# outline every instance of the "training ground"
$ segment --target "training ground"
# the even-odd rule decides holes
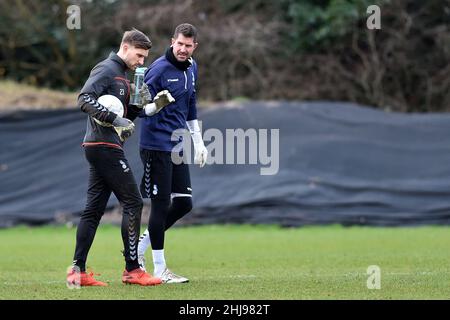
[[[99,227],[87,264],[97,273],[101,274],[98,279],[109,283],[108,287],[68,289],[65,283],[65,273],[72,260],[75,243],[76,229],[62,226],[28,227],[18,227],[0,230],[0,299],[176,299],[396,299],[450,299],[450,227],[381,228],[361,227],[320,226],[287,229],[274,226],[258,226],[240,225],[175,227],[166,233],[166,260],[173,271],[189,278],[191,283],[141,287],[121,284],[121,275],[124,265],[121,253],[122,245],[119,227],[105,224]],[[380,289],[369,289],[367,268],[374,265],[380,268]],[[148,250],[146,257],[151,261],[151,254]]]

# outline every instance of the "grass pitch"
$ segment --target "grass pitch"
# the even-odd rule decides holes
[[[93,287],[69,290],[65,284],[65,273],[72,260],[75,243],[76,228],[47,226],[34,228],[20,227],[0,230],[0,299],[207,299],[419,299],[450,299],[450,227],[384,228],[326,226],[285,229],[274,226],[259,226],[237,225],[184,227],[173,228],[166,233],[166,260],[173,271],[189,278],[191,283],[145,287],[122,285],[121,279],[124,263],[120,252],[122,245],[119,227],[109,225],[100,225],[87,264],[96,272],[101,274],[98,279],[109,283],[108,287],[97,288]],[[368,279],[367,268],[372,265],[378,266],[381,272],[380,289],[368,289],[367,284]],[[147,251],[147,260],[151,260],[151,252]]]

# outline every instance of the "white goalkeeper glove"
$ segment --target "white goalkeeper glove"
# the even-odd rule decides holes
[[[154,98],[152,103],[149,103],[144,106],[143,106],[145,113],[147,116],[151,116],[157,113],[163,108],[171,103],[175,102],[175,100],[172,96],[168,90],[163,90],[156,94],[155,98]],[[145,86],[144,88],[143,86],[144,91],[149,89]],[[145,95],[144,93],[143,96]]]
[[[199,164],[201,168],[202,167],[206,164],[208,153],[203,141],[199,125],[197,119],[193,120],[187,121],[187,126],[191,134],[192,139],[194,143],[194,149],[195,153],[194,160],[194,164]]]

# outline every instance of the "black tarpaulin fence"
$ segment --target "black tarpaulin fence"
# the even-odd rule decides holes
[[[257,164],[210,164],[203,168],[191,164],[194,210],[182,220],[188,224],[219,223],[262,223],[295,226],[310,224],[416,225],[431,224],[448,224],[450,220],[450,143],[446,140],[450,133],[450,114],[408,114],[390,113],[346,103],[313,102],[309,103],[279,102],[248,102],[234,105],[225,104],[216,108],[202,109],[199,115],[204,132],[210,135],[222,135],[225,157],[227,144],[232,143],[225,132],[240,129],[256,133],[257,147],[246,144],[245,152],[260,151],[264,136],[258,134],[267,129],[267,143],[270,155],[271,129],[279,129],[279,158],[276,175],[261,175],[261,168],[269,168],[258,155]],[[20,111],[0,115],[1,152],[0,157],[0,226],[9,226],[21,223],[36,224],[54,222],[61,216],[78,216],[84,209],[88,175],[88,167],[81,145],[86,125],[86,115],[77,110],[59,111]],[[125,151],[139,184],[142,172],[138,149],[139,120],[135,120],[137,132],[127,141]],[[117,201],[113,195],[109,203],[110,207],[117,205]],[[212,141],[205,141],[207,147]]]

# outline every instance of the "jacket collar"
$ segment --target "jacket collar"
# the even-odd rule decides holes
[[[123,69],[125,72],[128,68],[128,66],[126,64],[116,53],[112,52],[111,52],[109,56],[109,60],[110,59],[118,63]]]
[[[165,56],[168,61],[178,69],[184,71],[186,71],[192,64],[192,57],[186,61],[181,62],[176,59],[173,53],[173,47],[171,46],[169,47],[168,47],[165,53]]]

